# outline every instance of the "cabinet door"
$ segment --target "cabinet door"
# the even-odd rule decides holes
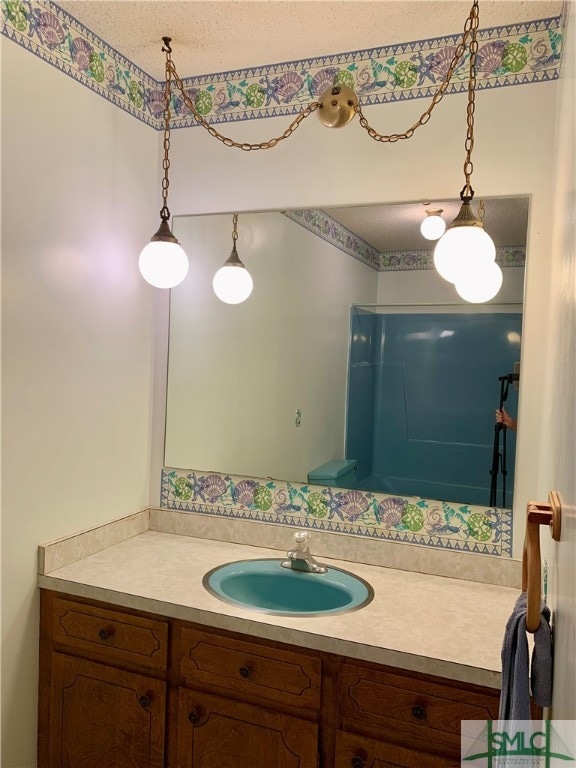
[[[317,768],[318,754],[318,742],[317,725],[298,718],[239,702],[180,688],[179,695],[178,730],[178,751],[177,768],[266,768]]]
[[[165,682],[61,654],[53,653],[50,700],[49,768],[162,768],[164,761],[165,695]]]
[[[362,736],[339,731],[337,735],[335,768],[457,768],[461,765],[460,761],[456,761],[427,754]]]

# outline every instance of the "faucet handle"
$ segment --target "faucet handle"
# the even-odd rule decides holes
[[[301,530],[296,532],[293,537],[296,548],[302,551],[309,551],[308,543],[310,539],[310,532],[305,530]]]

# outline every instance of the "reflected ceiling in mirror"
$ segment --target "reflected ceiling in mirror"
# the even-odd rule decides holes
[[[432,249],[434,244],[427,240],[421,235],[420,226],[428,210],[442,210],[442,217],[448,225],[458,214],[461,204],[460,200],[440,201],[427,201],[420,203],[367,206],[358,206],[343,208],[322,208],[324,212],[347,229],[353,232],[382,253],[418,251],[424,249]],[[504,247],[525,246],[528,221],[529,200],[526,196],[518,198],[492,198],[484,200],[485,212],[485,226],[497,246]],[[480,201],[474,200],[473,207],[477,209]]]
[[[496,242],[500,264],[504,267],[504,286],[494,302],[479,306],[465,304],[432,267],[433,244],[418,231],[427,207],[442,208],[448,221],[458,212],[458,201],[285,212],[239,214],[238,253],[254,279],[254,292],[245,304],[225,305],[216,298],[211,287],[213,275],[228,258],[232,244],[232,214],[175,218],[173,230],[190,257],[190,273],[183,284],[172,290],[165,460],[168,467],[306,482],[310,472],[333,460],[354,459],[358,467],[351,481],[371,490],[411,495],[448,496],[447,500],[482,504],[490,478],[495,409],[499,404],[499,376],[520,359],[521,315],[528,198],[486,200],[485,226]],[[461,444],[469,445],[468,463],[476,467],[473,477],[456,478],[466,464]],[[443,464],[451,469],[443,486],[433,484]],[[513,475],[514,439],[509,440],[509,491]],[[390,462],[402,452],[413,474]],[[518,397],[512,392],[508,405],[515,416]],[[341,476],[326,484],[344,484]],[[444,444],[442,459],[435,447]]]

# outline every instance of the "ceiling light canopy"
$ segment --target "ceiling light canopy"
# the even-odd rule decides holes
[[[426,210],[426,217],[422,222],[420,228],[421,233],[427,240],[438,240],[444,233],[446,229],[446,223],[442,217],[442,209],[436,210]]]

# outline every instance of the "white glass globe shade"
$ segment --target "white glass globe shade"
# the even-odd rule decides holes
[[[466,301],[472,303],[480,303],[488,301],[496,296],[502,286],[503,278],[502,270],[496,262],[490,261],[478,269],[462,277],[456,282],[455,287],[458,295]]]
[[[430,214],[423,220],[420,227],[421,233],[427,240],[438,240],[444,233],[446,229],[446,223],[442,217],[438,214]]]
[[[241,266],[237,266],[223,265],[216,273],[213,279],[213,288],[216,295],[221,301],[230,304],[239,304],[246,300],[251,294],[253,287],[253,281],[249,273],[245,267]]]
[[[181,283],[187,275],[189,267],[187,256],[182,247],[177,243],[162,241],[152,241],[145,246],[139,257],[139,269],[144,279],[153,286],[166,289],[171,288]]]
[[[496,252],[495,245],[491,238],[482,227],[474,226],[456,226],[447,230],[437,243],[434,252],[434,264],[439,274],[449,282],[456,283],[462,277],[473,272],[484,264],[494,261]]]

